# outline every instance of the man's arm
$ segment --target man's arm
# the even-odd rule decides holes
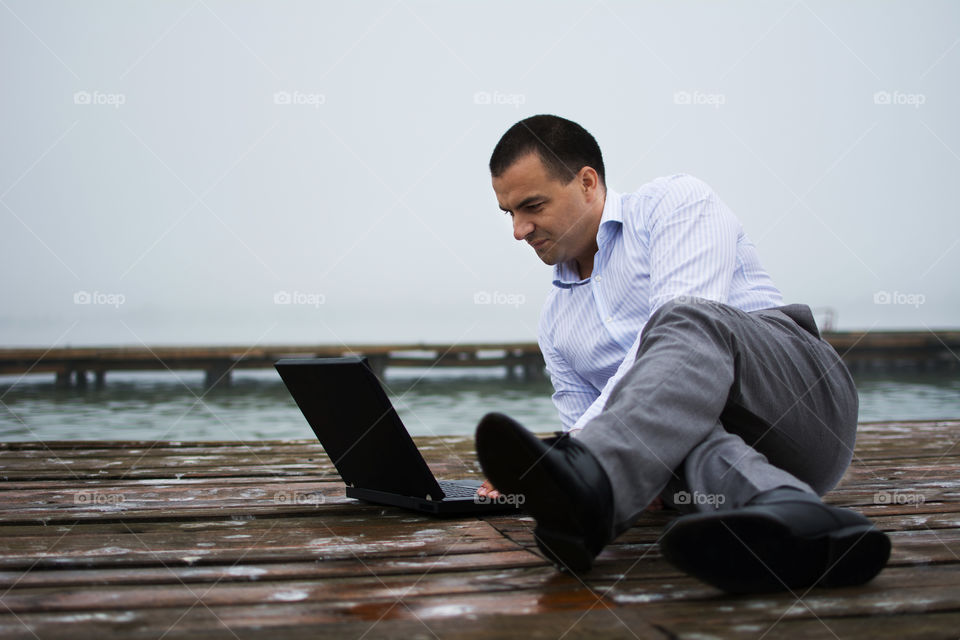
[[[651,315],[665,303],[679,297],[698,297],[727,303],[736,264],[737,243],[741,228],[737,219],[708,186],[695,178],[685,176],[677,179],[677,189],[672,188],[650,215],[650,311]]]
[[[698,297],[727,303],[736,262],[737,241],[740,231],[740,224],[732,213],[705,183],[689,175],[674,179],[665,195],[651,213],[648,221],[650,260],[650,311],[651,315],[668,301],[683,297]],[[643,333],[641,326],[628,353],[615,374],[609,379],[598,397],[574,423],[572,430],[577,432],[602,411],[613,388],[635,361]],[[623,233],[639,232],[625,226]]]
[[[569,430],[580,416],[585,412],[597,398],[599,394],[598,389],[585,380],[571,368],[563,357],[555,350],[547,337],[542,333],[539,342],[546,366],[547,371],[554,389],[552,399],[559,413],[563,430]]]

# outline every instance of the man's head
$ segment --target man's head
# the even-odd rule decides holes
[[[601,151],[594,137],[578,123],[553,115],[536,115],[517,122],[500,139],[491,156],[489,166],[492,177],[497,178],[508,168],[522,157],[532,152],[537,153],[547,169],[551,177],[565,184],[571,181],[583,166],[592,167],[598,175],[601,185],[605,185],[605,174]]]
[[[513,217],[515,239],[529,242],[544,262],[551,265],[570,260],[576,260],[582,276],[590,274],[596,247],[596,235],[605,200],[604,168],[600,149],[592,135],[576,123],[553,115],[539,115],[517,122],[501,137],[489,161],[493,184],[500,207]]]

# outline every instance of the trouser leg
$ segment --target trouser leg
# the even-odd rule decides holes
[[[809,309],[799,305],[748,313],[716,302],[695,300],[669,303],[655,313],[646,326],[635,363],[614,389],[603,412],[585,427],[579,438],[601,462],[610,479],[614,494],[614,526],[617,534],[630,526],[647,505],[669,485],[694,493],[724,497],[693,505],[699,508],[734,508],[767,489],[786,485],[823,494],[838,482],[851,459],[856,430],[857,396],[851,377],[833,349],[817,335]]]
[[[722,423],[718,421],[707,437],[692,449],[671,477],[661,495],[666,504],[684,512],[731,508],[742,505],[761,492],[774,488],[787,486],[810,492],[816,492],[810,485],[782,468],[772,465],[763,453],[747,444],[740,436],[725,429]]]

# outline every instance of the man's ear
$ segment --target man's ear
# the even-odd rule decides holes
[[[593,199],[598,194],[600,185],[599,176],[594,168],[587,166],[583,166],[577,176],[581,190],[588,199]]]

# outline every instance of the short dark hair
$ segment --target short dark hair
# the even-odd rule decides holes
[[[601,184],[605,186],[605,174],[601,151],[594,137],[579,124],[555,115],[535,115],[518,122],[505,132],[494,149],[489,164],[491,175],[496,178],[500,176],[519,159],[532,152],[536,152],[545,166],[549,175],[565,184],[570,182],[584,166],[592,167],[598,174]]]

